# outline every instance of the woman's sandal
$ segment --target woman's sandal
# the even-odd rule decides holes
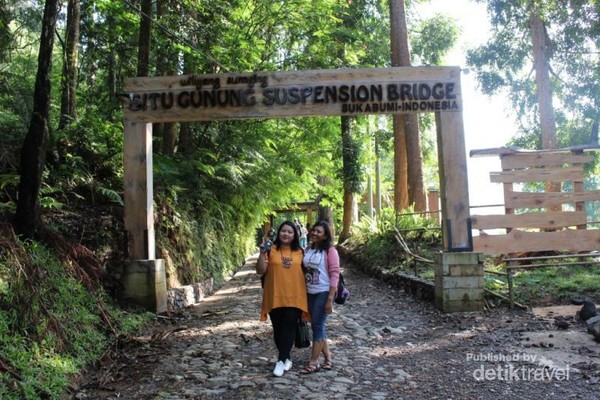
[[[325,370],[331,370],[333,369],[333,365],[331,361],[332,360],[326,359],[325,360],[321,365],[321,368]]]
[[[301,371],[302,374],[308,374],[316,372],[320,370],[321,368],[320,364],[310,364],[310,363],[304,367]]]

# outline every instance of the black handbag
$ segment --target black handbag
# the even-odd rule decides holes
[[[310,347],[311,343],[310,340],[308,324],[300,319],[299,319],[296,326],[295,343],[296,348],[303,348]]]
[[[339,278],[336,295],[334,300],[336,304],[344,304],[349,296],[350,294],[349,290],[346,288],[342,274],[340,272]]]

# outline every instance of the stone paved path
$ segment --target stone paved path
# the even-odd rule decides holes
[[[307,375],[299,374],[309,357],[309,349],[293,349],[294,367],[281,378],[271,376],[276,357],[270,322],[259,322],[261,287],[253,268],[255,260],[251,258],[239,272],[213,295],[186,311],[180,319],[156,323],[138,339],[142,342],[88,378],[72,397],[80,399],[351,399],[495,399],[499,398],[552,399],[598,399],[600,373],[596,364],[586,363],[570,366],[565,380],[556,375],[537,379],[531,374],[541,371],[559,371],[542,367],[525,356],[528,347],[543,348],[537,343],[525,343],[521,337],[524,332],[552,330],[549,321],[524,312],[497,311],[479,314],[441,314],[430,303],[418,301],[387,284],[344,266],[344,277],[352,294],[346,305],[336,306],[328,326],[334,369]],[[582,348],[598,345],[593,343],[582,343]],[[514,371],[529,373],[517,376]]]

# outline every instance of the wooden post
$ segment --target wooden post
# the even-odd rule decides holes
[[[167,312],[167,294],[166,273],[164,260],[157,260],[155,256],[155,241],[153,211],[153,195],[152,124],[143,122],[135,122],[124,120],[124,173],[125,177],[124,194],[124,219],[127,236],[127,246],[129,262],[124,265],[121,277],[121,282],[123,289],[121,296],[123,300],[146,308],[157,313]]]
[[[442,224],[444,251],[472,251],[472,235],[470,227],[470,207],[469,203],[467,169],[462,112],[441,112],[436,114],[436,120],[438,139],[438,151],[440,174],[440,194],[442,213],[444,217]]]
[[[124,120],[124,173],[125,177],[124,198],[124,219],[128,245],[128,259],[133,260],[155,260],[155,243],[153,209],[152,138],[152,124],[133,122]]]

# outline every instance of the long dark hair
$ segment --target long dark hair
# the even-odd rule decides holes
[[[290,246],[292,250],[297,250],[301,249],[300,243],[299,241],[299,237],[296,226],[292,221],[286,220],[281,223],[278,229],[276,238],[273,243],[279,251],[281,245],[280,238],[280,233],[284,225],[287,225],[291,227],[294,233],[292,241]]]
[[[331,231],[329,223],[327,221],[321,220],[316,223],[312,226],[311,231],[320,226],[324,229],[325,234],[325,238],[322,243],[321,249],[326,251],[330,249],[329,248],[333,246],[333,240]],[[311,247],[315,248],[314,242]]]

